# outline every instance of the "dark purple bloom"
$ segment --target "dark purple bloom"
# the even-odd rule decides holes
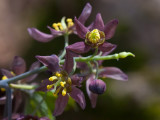
[[[71,71],[71,69],[66,66],[60,66],[59,63],[59,59],[56,55],[52,55],[50,56],[36,56],[37,59],[43,64],[48,67],[51,72],[52,70],[53,76],[50,77],[50,78],[43,81],[39,88],[36,89],[39,91],[49,91],[53,92],[54,95],[58,95],[55,106],[54,115],[57,116],[63,113],[64,110],[66,105],[67,105],[69,97],[70,96],[80,105],[82,109],[84,109],[86,105],[85,100],[84,94],[83,93],[80,89],[76,88],[76,86],[80,86],[80,84],[82,81],[82,77],[77,76],[79,75],[74,75],[70,77],[69,75]]]
[[[26,63],[23,58],[19,57],[20,56],[15,56],[11,66],[11,69],[9,70],[5,69],[1,69],[2,75],[3,75],[2,80],[3,80],[13,77],[17,75],[19,75],[25,72],[26,70]],[[14,111],[15,113],[18,109],[23,100],[21,99],[22,97],[22,92],[17,90],[14,90],[13,95],[16,102],[15,103]],[[17,84],[19,83],[23,84],[28,82],[28,83],[35,79],[36,78],[38,74],[33,74],[35,75],[32,75],[24,79],[20,80]],[[35,62],[31,65],[29,70],[33,70],[38,68],[40,67],[40,63],[38,62],[39,61]],[[5,96],[2,100],[1,98],[0,101],[6,99]],[[1,91],[4,91],[3,87],[2,89],[1,87]]]
[[[53,23],[53,28],[52,28],[48,26],[49,31],[50,29],[50,34],[47,34],[42,32],[35,28],[28,28],[28,31],[30,35],[31,36],[36,40],[42,42],[48,42],[55,38],[55,37],[63,35],[67,33],[67,34],[76,33],[77,33],[73,22],[72,19],[68,18],[70,19],[67,19],[67,26],[65,20],[63,17],[61,23]],[[92,6],[88,3],[87,3],[84,8],[81,14],[78,19],[82,24],[84,24],[90,15],[92,10]]]
[[[106,85],[103,81],[99,79],[96,79],[92,81],[89,85],[89,90],[96,94],[103,94],[104,93],[106,89]]]
[[[96,101],[97,101],[98,94],[103,93],[104,90],[105,92],[105,85],[104,85],[105,83],[100,80],[99,81],[95,80],[95,75],[93,74],[87,79],[86,84],[86,86],[87,92],[91,102],[93,109],[96,105]],[[126,81],[128,80],[128,76],[118,68],[114,67],[105,67],[99,70],[100,71],[98,76],[101,78],[109,78],[117,80]],[[101,91],[103,92],[98,92]]]
[[[113,37],[116,28],[118,23],[118,20],[115,19],[110,21],[105,25],[104,24],[100,13],[99,12],[96,16],[96,18],[92,25],[89,27],[85,27],[79,20],[75,18],[75,24],[78,36],[86,41],[82,42],[77,42],[73,44],[66,47],[67,54],[66,55],[66,59],[68,59],[71,61],[68,63],[72,63],[73,59],[71,59],[77,55],[74,56],[72,55],[73,53],[80,54],[86,53],[92,48],[98,49],[98,50],[103,52],[104,53],[109,53],[113,51],[116,47],[116,45],[106,42],[104,41]],[[72,66],[72,64],[67,64],[70,66]]]

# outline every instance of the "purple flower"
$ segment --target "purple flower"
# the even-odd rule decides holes
[[[99,60],[101,61],[97,61],[99,66],[99,71],[98,75],[99,79],[97,81],[95,78],[95,74],[94,73],[90,73],[88,79],[86,81],[86,87],[87,93],[91,102],[92,107],[95,108],[97,100],[97,98],[99,94],[104,92],[106,88],[105,85],[105,83],[101,80],[100,79],[101,78],[109,78],[117,80],[126,81],[128,80],[128,76],[122,71],[119,68],[115,67],[101,67],[101,66],[103,62],[103,60]],[[84,72],[81,74],[88,72],[89,70],[89,68],[87,64],[82,62],[79,62],[77,65],[78,68]],[[105,56],[109,54],[109,52],[106,52],[101,55],[104,56]],[[95,64],[92,64],[93,68],[94,69],[96,70]],[[103,92],[98,92],[101,91]]]
[[[28,28],[28,31],[30,35],[31,36],[36,40],[40,42],[48,42],[55,38],[56,37],[66,34],[77,33],[73,22],[72,19],[68,18],[70,19],[67,19],[67,23],[66,25],[65,18],[62,18],[61,24],[60,22],[58,23],[53,23],[53,28],[52,28],[48,26],[48,30],[49,29],[51,33],[49,34],[44,33],[35,28]],[[83,9],[83,10],[81,14],[78,19],[82,24],[84,24],[90,15],[92,10],[92,7],[88,2]]]
[[[88,78],[86,82],[86,86],[87,92],[91,102],[92,107],[94,108],[96,105],[97,98],[99,94],[103,93],[105,90],[105,84],[104,86],[105,82],[104,84],[101,80],[99,81],[95,80],[95,75],[93,74],[91,74],[89,78]],[[98,75],[99,77],[100,78],[109,78],[117,80],[126,81],[128,80],[128,76],[118,68],[114,67],[105,67],[99,70],[100,71]]]
[[[2,80],[3,80],[13,77],[17,75],[19,75],[25,72],[26,70],[26,63],[23,58],[19,57],[20,56],[15,56],[11,66],[11,69],[9,70],[5,69],[1,69],[2,75],[3,75]],[[17,90],[16,89],[13,93],[14,98],[16,102],[15,103],[14,111],[15,113],[18,109],[23,100],[19,98],[22,98],[22,92]],[[29,82],[30,82],[36,78],[37,76],[37,74],[33,74],[35,75],[32,75],[26,78],[19,81],[17,82],[23,84]],[[33,70],[38,68],[40,67],[40,63],[37,61],[38,62],[34,62],[31,66],[29,70]],[[2,101],[6,100],[6,97],[3,97],[3,100],[1,97],[0,101],[0,103],[2,99]],[[3,88],[1,88],[1,91],[5,91],[5,89]]]
[[[36,56],[37,59],[43,64],[48,67],[48,68],[51,72],[52,70],[53,76],[50,77],[50,78],[43,81],[39,88],[36,89],[39,91],[49,91],[53,92],[54,95],[58,95],[58,97],[55,104],[55,109],[53,114],[56,116],[57,116],[63,113],[64,109],[68,102],[69,96],[70,96],[80,105],[82,109],[84,109],[86,105],[85,98],[83,93],[80,89],[76,88],[76,86],[80,86],[80,84],[82,81],[82,77],[78,77],[78,75],[74,75],[70,77],[69,75],[71,71],[71,69],[70,68],[66,68],[66,66],[60,66],[59,63],[59,59],[56,55],[52,55],[50,56]]]
[[[114,34],[118,23],[118,20],[115,19],[110,21],[105,25],[104,24],[100,13],[98,13],[95,20],[91,26],[89,27],[85,27],[79,20],[75,18],[75,24],[78,36],[86,41],[82,42],[77,42],[73,44],[66,47],[66,58],[69,59],[71,64],[68,64],[68,66],[73,66],[72,62],[73,60],[72,58],[76,56],[77,56],[76,54],[81,54],[86,53],[92,48],[98,49],[98,50],[103,52],[105,53],[109,53],[113,51],[116,47],[116,45],[106,42],[104,41],[113,37]],[[73,53],[76,53],[75,56],[73,56]]]
[[[106,89],[106,85],[103,81],[99,79],[96,79],[92,81],[89,85],[89,90],[96,94],[103,94],[104,93]]]

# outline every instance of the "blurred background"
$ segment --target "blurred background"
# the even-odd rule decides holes
[[[1,0],[0,5],[0,68],[6,68],[8,69],[15,55],[21,56],[26,60],[28,67],[36,60],[34,55],[45,55],[58,54],[63,47],[63,37],[59,37],[48,43],[41,43],[36,41],[30,37],[27,31],[27,27],[35,27],[44,32],[49,33],[49,31],[46,26],[51,26],[53,22],[59,22],[63,16],[74,18],[74,16],[79,16],[85,4],[88,2],[93,6],[93,11],[86,24],[87,25],[93,21],[97,13],[100,12],[105,23],[112,19],[116,18],[119,19],[119,24],[115,36],[108,41],[118,45],[117,49],[113,53],[124,51],[128,51],[133,53],[137,56],[135,58],[129,57],[125,59],[121,59],[118,61],[114,60],[105,62],[103,66],[116,66],[128,74],[129,78],[129,81],[125,82],[108,79],[106,80],[107,88],[107,92],[104,94],[99,96],[96,109],[92,109],[87,95],[85,94],[87,102],[87,106],[85,110],[81,110],[79,106],[73,109],[67,109],[61,116],[57,117],[57,120],[68,120],[66,119],[75,120],[118,120],[160,120],[160,43],[160,0],[86,0],[13,0]],[[73,35],[70,38],[70,44],[76,41],[82,41],[77,36]],[[87,93],[84,86],[83,91]]]

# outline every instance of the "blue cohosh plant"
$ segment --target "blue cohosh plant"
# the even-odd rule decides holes
[[[55,106],[53,114],[55,116],[62,114],[67,104],[70,96],[79,104],[82,109],[85,109],[86,105],[84,93],[80,89],[82,82],[86,82],[86,87],[89,98],[91,102],[92,107],[96,107],[96,103],[98,95],[103,94],[107,88],[103,78],[111,78],[116,80],[127,81],[129,77],[118,68],[114,67],[103,67],[101,63],[105,60],[108,60],[124,58],[128,56],[135,56],[130,52],[122,52],[111,55],[109,55],[117,46],[106,41],[107,40],[112,38],[115,32],[116,28],[118,24],[118,20],[116,19],[110,21],[104,25],[102,18],[100,13],[97,14],[95,19],[90,25],[86,27],[85,24],[86,21],[90,15],[92,10],[92,6],[88,3],[87,3],[78,19],[75,17],[73,21],[71,18],[65,19],[65,17],[62,18],[61,22],[53,23],[52,27],[48,26],[51,34],[44,33],[35,28],[28,28],[28,31],[31,37],[40,42],[48,42],[59,36],[64,36],[65,40],[63,52],[58,56],[54,54],[47,56],[43,56],[37,55],[36,57],[39,62],[37,62],[33,64],[28,72],[25,72],[25,61],[20,57],[15,57],[10,71],[3,69],[1,69],[3,75],[0,83],[1,91],[6,93],[6,98],[5,117],[9,116],[8,119],[11,119],[12,115],[12,92],[18,91],[18,89],[22,89],[35,91],[51,92],[53,96],[58,96],[55,102]],[[39,73],[45,71],[50,71],[51,75],[40,83],[39,85],[34,86],[30,84],[26,84],[27,82],[31,82]],[[72,33],[77,35],[85,41],[80,42],[76,42],[70,46],[68,36],[72,34]],[[93,54],[85,57],[82,56],[83,53],[86,53],[92,49],[94,50]],[[45,66],[39,67],[39,63],[40,62]],[[79,73],[75,72],[79,68]],[[17,94],[13,94],[15,96]]]

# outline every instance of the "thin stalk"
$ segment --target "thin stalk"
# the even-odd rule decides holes
[[[9,83],[10,88],[23,89],[29,89],[27,90],[35,89],[36,86],[31,85],[19,84],[15,84],[11,83],[10,85]]]
[[[15,82],[19,80],[23,79],[31,75],[39,73],[47,70],[48,68],[46,66],[42,66],[42,67],[29,71],[24,73],[11,78],[4,80],[0,80],[0,86],[2,86],[6,83],[10,83]]]
[[[7,94],[6,92],[7,101],[6,99],[7,112],[7,116],[8,120],[11,120],[12,112],[12,97],[11,99],[12,92],[10,88],[8,87],[6,90]]]
[[[83,57],[76,57],[74,58],[76,62],[86,62],[91,61],[104,60],[108,60],[115,59],[124,58],[128,56],[133,56],[134,58],[134,54],[133,54],[129,52],[122,52],[118,54],[109,55],[105,56],[99,56],[99,55],[92,57],[93,56]],[[48,68],[45,66],[43,66],[34,70],[29,71],[14,77],[4,80],[0,80],[0,87],[5,87],[6,84],[9,83],[7,84],[18,81],[19,80],[23,79],[31,75],[39,73],[47,70]],[[60,64],[63,64],[64,62],[64,60],[60,60]]]
[[[95,79],[99,78],[98,77],[99,70],[99,66],[97,61],[94,61],[94,62],[96,65],[96,74]]]
[[[69,35],[67,34],[64,35],[65,42],[64,49],[60,56],[59,57],[60,60],[63,59],[66,53],[66,51],[65,46],[66,48],[69,44]]]

